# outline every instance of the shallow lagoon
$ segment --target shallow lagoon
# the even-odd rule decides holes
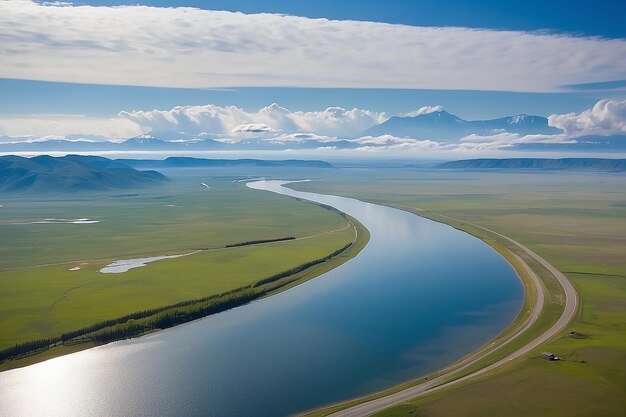
[[[250,186],[310,199],[334,206],[358,219],[371,231],[371,241],[357,257],[320,277],[272,297],[182,326],[137,339],[118,342],[0,374],[0,415],[57,416],[181,416],[234,415],[265,416],[286,415],[382,389],[441,367],[463,356],[490,340],[513,320],[522,305],[523,289],[512,268],[495,252],[481,241],[445,225],[426,220],[405,212],[344,198],[297,192],[283,188],[275,181],[258,181]]]
[[[122,273],[126,272],[131,269],[136,268],[143,267],[150,263],[155,262],[160,260],[177,258],[179,257],[189,255],[187,254],[182,254],[180,255],[170,255],[140,258],[120,260],[115,261],[109,264],[103,268],[98,271],[101,273]]]

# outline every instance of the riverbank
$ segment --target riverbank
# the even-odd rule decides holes
[[[512,362],[553,337],[571,322],[578,310],[577,297],[575,291],[567,279],[546,262],[524,246],[502,235],[485,228],[453,218],[424,210],[412,208],[408,211],[431,220],[443,223],[481,239],[504,257],[516,271],[525,288],[524,306],[518,316],[512,324],[492,341],[453,364],[435,372],[418,378],[384,391],[307,413],[309,417],[331,416],[340,417],[359,417],[371,415],[393,406],[421,396],[460,387],[479,377],[488,377],[489,373],[497,371],[504,366],[510,366]],[[545,299],[551,296],[543,291],[550,286],[539,276],[546,274],[528,266],[529,258],[541,263],[559,283],[562,289],[567,288],[566,306],[562,309],[557,322],[553,324],[549,319],[549,315],[560,308]]]
[[[369,239],[369,231],[355,219],[342,213],[337,212],[346,219],[354,233],[352,241],[344,246],[321,258],[315,259],[257,281],[251,284],[222,293],[149,310],[141,311],[95,324],[50,338],[28,342],[0,351],[0,355],[4,356],[0,365],[0,371],[22,367],[53,358],[119,340],[137,337],[182,324],[249,303],[255,300],[279,293],[316,277],[340,265],[357,255],[366,245]],[[237,248],[257,244],[268,244],[296,240],[295,238],[277,239],[229,245],[225,249]]]
[[[626,202],[623,195],[615,192],[624,187],[625,176],[616,174],[548,173],[506,173],[450,172],[407,170],[373,170],[345,176],[340,179],[297,186],[299,190],[336,194],[422,213],[424,209],[495,230],[521,243],[546,260],[573,282],[580,297],[577,315],[567,328],[526,356],[499,370],[446,390],[413,399],[380,412],[380,416],[400,416],[427,415],[432,417],[503,416],[585,416],[590,415],[621,416],[625,407],[626,343],[624,328],[624,301],[626,297],[626,260],[623,255],[626,249]],[[561,307],[563,294],[549,280],[547,321],[556,322]],[[550,362],[540,359],[542,351],[554,352],[562,360]],[[545,269],[530,258],[528,264],[549,278]]]
[[[39,404],[30,404],[26,397],[42,373],[53,381],[62,373],[63,377],[48,405],[60,415],[66,414],[66,404],[73,404],[74,410],[87,410],[96,401],[107,401],[118,415],[126,414],[129,406],[117,393],[121,392],[146,414],[228,414],[270,416],[291,414],[359,393],[363,394],[401,382],[408,375],[420,375],[461,358],[498,334],[515,319],[523,305],[523,287],[509,264],[481,241],[451,228],[400,210],[329,195],[297,193],[282,187],[280,180],[258,183],[258,188],[313,201],[335,207],[359,220],[371,233],[370,241],[359,255],[324,276],[257,303],[252,303],[194,323],[134,340],[121,342],[7,373],[0,381],[2,387],[15,387],[0,398],[13,410],[32,415]],[[241,392],[248,392],[248,401],[241,402]],[[450,262],[449,253],[455,253],[455,262]],[[82,390],[86,386],[97,398]],[[180,385],[181,375],[189,382]],[[166,399],[159,396],[166,389]]]
[[[197,193],[197,181],[177,177],[176,183],[136,194],[78,198],[41,199],[27,198],[6,199],[0,218],[0,231],[12,244],[0,247],[0,283],[0,351],[30,341],[54,338],[100,322],[208,296],[251,285],[258,281],[323,257],[353,241],[354,233],[350,224],[343,216],[320,206],[266,193],[252,191],[242,183],[232,183],[230,177],[210,178],[211,192]],[[99,270],[121,259],[140,258],[192,253],[188,256],[163,260],[115,274],[102,274]],[[55,224],[15,225],[16,220],[52,218],[94,218],[102,221],[96,224],[72,225]]]

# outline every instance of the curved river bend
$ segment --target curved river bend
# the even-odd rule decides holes
[[[0,416],[273,416],[290,414],[383,389],[451,363],[487,342],[512,322],[523,304],[523,289],[511,266],[482,241],[444,225],[398,210],[346,198],[293,191],[283,187],[280,181],[258,181],[247,185],[252,188],[271,191],[333,206],[359,220],[371,233],[370,242],[357,257],[319,277],[277,295],[182,326],[139,338],[113,343],[0,374]]]

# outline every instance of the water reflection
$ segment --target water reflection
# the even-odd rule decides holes
[[[510,323],[521,307],[523,295],[521,285],[509,265],[484,243],[447,226],[422,219],[412,214],[351,199],[298,192],[284,188],[276,181],[260,181],[250,185],[258,190],[269,190],[332,205],[358,219],[370,230],[371,240],[359,256],[320,277],[275,296],[195,322],[138,339],[119,342],[0,374],[0,416],[194,416],[221,415],[272,416],[289,414],[381,389],[438,368],[455,360],[486,342]]]

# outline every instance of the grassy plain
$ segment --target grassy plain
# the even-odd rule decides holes
[[[2,238],[0,249],[0,270],[52,263],[92,260],[100,262],[134,257],[186,252],[201,248],[214,248],[237,242],[281,237],[310,235],[345,225],[344,219],[312,205],[246,188],[244,183],[232,183],[232,178],[211,178],[198,173],[163,186],[134,192],[99,195],[57,197],[42,199],[25,196],[0,195],[0,231]],[[86,218],[101,221],[95,224],[29,224],[47,218],[73,219]],[[203,180],[212,187],[207,189],[199,184]]]
[[[335,212],[309,203],[246,188],[244,183],[233,182],[238,176],[220,176],[216,170],[189,172],[169,185],[124,195],[107,195],[39,200],[28,196],[16,197],[1,196],[0,229],[3,239],[0,251],[0,348],[35,339],[48,337],[134,312],[207,296],[250,284],[272,275],[325,256],[354,240],[354,230],[346,219]],[[188,253],[199,249],[203,250],[188,256],[160,261],[119,274],[101,274],[98,270],[114,260],[151,256]],[[93,224],[31,224],[45,218],[87,218],[101,221]],[[294,235],[295,240],[225,248],[229,244],[253,240],[281,238]],[[200,179],[210,185],[210,190],[200,185]]]
[[[577,318],[564,333],[526,358],[498,372],[457,388],[423,397],[378,413],[382,416],[611,416],[622,416],[626,405],[626,219],[626,176],[621,174],[581,173],[536,173],[476,172],[413,170],[360,169],[337,180],[298,184],[293,188],[344,195],[393,206],[421,214],[439,213],[483,226],[508,236],[532,249],[566,274],[581,294],[582,308]],[[559,362],[550,362],[537,358],[541,351],[551,351],[565,359]]]

